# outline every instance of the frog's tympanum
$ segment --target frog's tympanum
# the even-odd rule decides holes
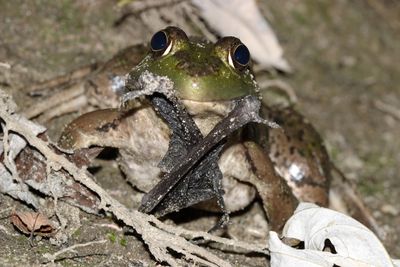
[[[258,87],[250,70],[250,52],[238,38],[225,37],[214,43],[188,38],[181,29],[170,27],[156,33],[151,40],[148,55],[140,62],[133,62],[128,77],[121,76],[120,64],[109,63],[109,80],[100,86],[92,81],[90,86],[105,96],[103,101],[97,95],[101,107],[111,107],[82,115],[68,125],[62,134],[59,143],[65,149],[79,149],[94,146],[119,148],[120,155],[119,164],[130,183],[140,190],[147,193],[142,202],[141,210],[161,215],[192,205],[217,211],[219,206],[231,212],[241,210],[250,204],[257,195],[261,197],[267,217],[272,229],[279,230],[297,206],[297,199],[317,203],[324,206],[328,205],[329,175],[329,160],[317,132],[292,109],[281,109],[264,106],[251,111],[264,118],[277,122],[282,127],[271,129],[267,125],[256,123],[257,119],[245,119],[249,111],[240,107],[248,100],[258,102]],[[173,84],[174,98],[162,97],[157,93],[127,101],[122,108],[116,108],[121,104],[117,102],[118,93],[125,96],[142,89],[138,81],[149,74],[158,77],[165,77]],[[168,195],[175,186],[179,186],[179,194]],[[179,195],[185,199],[183,204],[177,204]]]

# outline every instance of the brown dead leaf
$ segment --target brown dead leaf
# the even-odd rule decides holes
[[[53,225],[49,219],[45,216],[40,213],[36,212],[14,212],[11,216],[11,223],[22,232],[26,234],[43,236],[47,237],[51,236],[55,233],[55,229]]]

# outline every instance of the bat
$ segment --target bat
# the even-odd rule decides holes
[[[143,198],[139,210],[146,213],[153,213],[158,217],[196,204],[203,201],[215,198],[223,213],[222,219],[210,231],[225,225],[229,218],[223,198],[222,179],[222,174],[218,166],[218,160],[225,143],[226,137],[249,122],[265,122],[258,114],[261,102],[254,96],[246,96],[235,101],[235,105],[232,111],[214,127],[212,131],[204,138],[193,120],[176,98],[168,99],[162,94],[156,93],[150,96],[150,100],[155,109],[164,119],[172,130],[172,134],[168,151],[158,166],[165,172],[159,183],[148,193]]]

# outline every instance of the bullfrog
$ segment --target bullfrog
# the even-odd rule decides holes
[[[131,102],[128,110],[119,108],[121,96],[129,90],[135,90],[134,83],[146,71],[162,77],[166,77],[173,82],[176,95],[204,137],[233,110],[236,99],[249,95],[260,97],[259,88],[251,70],[250,52],[240,40],[234,37],[224,37],[214,44],[197,38],[189,38],[180,28],[168,27],[154,34],[150,42],[148,54],[140,62],[136,52],[142,53],[146,48],[142,46],[131,47],[121,52],[112,60],[103,65],[85,84],[88,93],[95,101],[95,105],[102,108],[82,115],[67,125],[60,137],[59,144],[64,149],[77,150],[92,147],[118,147],[120,155],[118,163],[130,183],[140,191],[148,192],[158,184],[163,173],[169,171],[159,165],[167,152],[171,138],[171,130],[146,97]],[[260,112],[261,116],[277,122],[282,127],[273,129],[261,124],[251,123],[231,135],[221,153],[218,162],[222,175],[223,196],[227,209],[231,212],[242,210],[250,204],[256,196],[260,197],[271,228],[277,230],[281,229],[287,219],[291,216],[299,201],[308,201],[324,206],[329,206],[330,161],[321,139],[315,129],[301,115],[291,108],[268,106],[264,100]],[[219,211],[214,199],[196,205],[207,210]]]

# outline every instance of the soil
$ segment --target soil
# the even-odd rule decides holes
[[[291,84],[299,98],[297,107],[321,133],[334,163],[354,182],[374,216],[388,235],[384,243],[392,258],[400,258],[400,206],[400,187],[398,167],[400,160],[400,116],[383,110],[379,103],[383,103],[396,109],[400,110],[400,3],[394,0],[376,1],[372,0],[360,1],[287,1],[258,1],[266,17],[275,31],[294,70],[292,74],[277,73],[273,75]],[[126,7],[113,1],[34,0],[30,1],[0,1],[0,63],[10,64],[10,69],[0,66],[0,86],[13,94],[18,105],[23,106],[32,101],[24,92],[25,87],[94,62],[105,60],[126,46],[147,41],[154,31],[137,16],[132,16],[119,26],[114,26],[114,22],[121,17]],[[77,215],[77,226],[68,242],[69,245],[103,239],[107,240],[106,245],[86,247],[79,251],[80,257],[60,260],[55,264],[75,266],[107,265],[120,266],[152,266],[156,264],[138,236],[111,227],[112,220],[106,216],[100,218],[82,213]],[[61,249],[45,239],[33,240],[36,245],[32,248],[27,237],[16,231],[7,220],[0,220],[0,266],[34,265],[43,263],[43,253],[53,253]],[[122,203],[130,206],[136,196],[127,199],[118,195],[119,187],[126,187],[121,177],[121,184],[107,180],[109,169],[104,168],[99,175],[99,182],[109,186]],[[267,264],[265,259],[256,256],[251,260],[230,255],[237,265],[260,266]],[[0,194],[1,212],[9,208],[21,208],[22,204]],[[208,222],[199,225],[205,230],[217,216],[203,217],[200,213],[199,218]],[[260,208],[256,202],[248,211],[256,213]],[[233,218],[234,223],[242,222],[239,216]]]

